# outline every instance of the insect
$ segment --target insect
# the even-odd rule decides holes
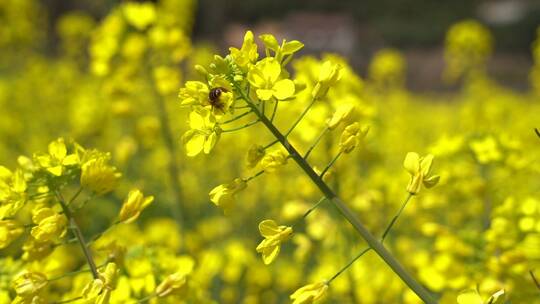
[[[223,92],[227,92],[229,91],[225,88],[221,87],[211,88],[208,95],[210,104],[212,107],[212,109],[217,109],[221,111],[223,111],[224,104],[219,101],[220,97]]]

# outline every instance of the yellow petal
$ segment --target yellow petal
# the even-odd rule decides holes
[[[418,154],[414,152],[409,152],[407,154],[403,164],[404,168],[411,174],[415,174],[420,168],[420,158]]]
[[[278,226],[275,221],[271,220],[263,220],[259,225],[259,230],[262,236],[266,238],[273,236],[279,233],[280,231],[279,227]]]
[[[199,133],[195,132],[189,132],[194,130],[189,130],[191,131],[186,132],[184,139],[184,143],[186,151],[187,156],[192,157],[198,155],[203,149],[205,141],[205,136]]]
[[[422,172],[422,173],[424,176],[428,176],[432,166],[434,156],[431,154],[429,154],[422,158],[420,165]]]
[[[204,125],[205,120],[203,116],[198,112],[196,111],[194,111],[189,114],[189,124],[191,129],[201,130],[204,129],[205,123]]]
[[[50,143],[48,147],[49,153],[52,156],[57,159],[62,159],[66,156],[67,152],[67,150],[63,139],[59,139]]]
[[[273,88],[274,92],[274,96],[279,100],[283,100],[288,98],[292,96],[293,95],[295,90],[295,86],[293,81],[289,79],[282,79],[274,84]]]
[[[434,176],[433,176],[423,180],[424,185],[426,188],[430,188],[434,186],[439,182],[440,178],[440,176],[436,175]]]
[[[270,99],[271,99],[274,94],[274,91],[266,89],[260,89],[256,90],[257,97],[261,100],[266,101]]]
[[[277,245],[276,246],[265,248],[262,253],[262,255],[263,261],[265,265],[268,265],[274,261],[277,257],[280,251],[280,247],[281,246]]]
[[[261,62],[262,64],[261,69],[265,79],[269,80],[270,83],[274,83],[278,78],[281,73],[281,66],[278,62],[278,61],[273,58],[269,58]]]
[[[266,84],[265,76],[262,71],[255,67],[250,70],[248,74],[247,78],[251,85],[257,88],[264,88]]]

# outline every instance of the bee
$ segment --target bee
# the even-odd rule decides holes
[[[216,109],[222,111],[223,113],[223,110],[224,104],[219,101],[220,97],[224,92],[228,92],[229,91],[225,88],[221,87],[215,87],[217,88],[212,88],[209,92],[208,96],[209,98],[209,102],[212,107],[212,109]]]

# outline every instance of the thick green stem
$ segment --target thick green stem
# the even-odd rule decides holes
[[[94,278],[96,280],[99,276],[95,262],[89,249],[86,244],[84,237],[71,211],[60,193],[61,192],[56,191],[56,196],[62,208],[64,213],[68,219],[70,227],[74,234],[77,240],[80,245],[86,260]]]
[[[368,244],[402,280],[426,303],[432,304],[436,302],[427,290],[413,278],[393,256],[367,229],[353,212],[349,208],[329,187],[317,174],[295,148],[279,130],[263,115],[259,112],[257,108],[241,90],[238,90],[242,95],[246,101],[252,108],[255,113],[266,127],[279,141],[299,166],[325,196],[328,200],[332,202],[347,220],[363,238]],[[288,133],[293,129],[299,121],[298,119]],[[308,111],[304,111],[303,116]]]

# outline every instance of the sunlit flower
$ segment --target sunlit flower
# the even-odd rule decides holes
[[[250,70],[248,74],[248,80],[255,89],[256,94],[259,99],[263,101],[268,101],[274,97],[278,100],[283,100],[292,97],[295,91],[295,86],[293,81],[289,79],[279,79],[282,71],[281,66],[277,60],[269,57],[260,61],[252,68]]]
[[[290,297],[294,304],[308,304],[313,303],[321,299],[326,295],[328,288],[327,282],[323,281],[321,282],[315,283],[304,286],[295,291]]]
[[[318,81],[313,89],[312,94],[313,98],[317,99],[326,96],[327,93],[330,87],[334,85],[340,80],[341,76],[341,67],[337,64],[330,61],[325,61],[322,65],[320,69]]]
[[[265,220],[259,223],[259,229],[260,233],[265,239],[257,246],[256,251],[262,255],[263,262],[267,265],[273,262],[277,257],[280,251],[281,244],[289,239],[293,232],[292,227],[284,226],[278,226],[275,221],[271,220]]]
[[[258,57],[257,46],[254,42],[254,36],[251,31],[247,31],[245,34],[243,43],[240,49],[235,48],[233,47],[229,48],[232,57],[237,65],[241,67],[245,68],[252,64],[256,61]]]
[[[424,157],[420,157],[417,153],[413,152],[409,152],[406,156],[403,164],[405,169],[412,176],[407,187],[407,191],[412,194],[417,194],[420,190],[422,183],[426,188],[430,188],[434,186],[439,182],[440,176],[436,175],[431,175],[431,170],[433,159],[433,155],[429,154]]]
[[[188,287],[186,275],[181,273],[175,273],[166,277],[156,288],[155,292],[158,297],[165,297],[172,294],[177,295],[186,295]]]
[[[144,197],[142,192],[137,189],[130,191],[126,199],[125,199],[119,215],[119,221],[125,223],[130,223],[136,220],[139,216],[143,209],[144,209],[153,202],[154,198],[153,196]]]
[[[189,124],[191,129],[184,133],[182,140],[183,141],[187,156],[193,157],[202,152],[209,154],[219,139],[221,131],[217,126],[215,118],[210,111],[203,110],[198,111],[192,111],[189,116]]]
[[[42,155],[38,155],[35,157],[39,165],[55,176],[61,176],[64,172],[66,167],[75,165],[80,162],[78,154],[67,154],[67,148],[63,138],[60,138],[55,141],[51,142],[48,147],[49,154]]]
[[[47,278],[44,274],[37,272],[24,272],[16,277],[12,282],[12,286],[15,291],[17,295],[23,298],[30,298],[38,294],[48,283]]]
[[[99,195],[105,194],[114,190],[121,175],[114,166],[108,164],[110,158],[109,154],[95,152],[90,159],[83,163],[81,170],[82,171],[80,180],[81,186],[90,190]]]
[[[36,225],[31,229],[31,234],[37,241],[41,242],[45,242],[59,238],[64,236],[66,231],[67,219],[65,215],[56,212],[50,208],[41,208],[36,211],[32,216],[32,220]]]
[[[358,122],[354,122],[346,127],[342,133],[339,144],[340,151],[344,153],[350,153],[365,137],[369,131],[369,127],[361,127]]]
[[[240,178],[237,178],[230,183],[220,185],[211,190],[209,194],[210,196],[210,200],[217,206],[221,208],[226,216],[230,211],[234,207],[235,203],[235,198],[236,194],[243,190],[247,187],[246,181]]]

